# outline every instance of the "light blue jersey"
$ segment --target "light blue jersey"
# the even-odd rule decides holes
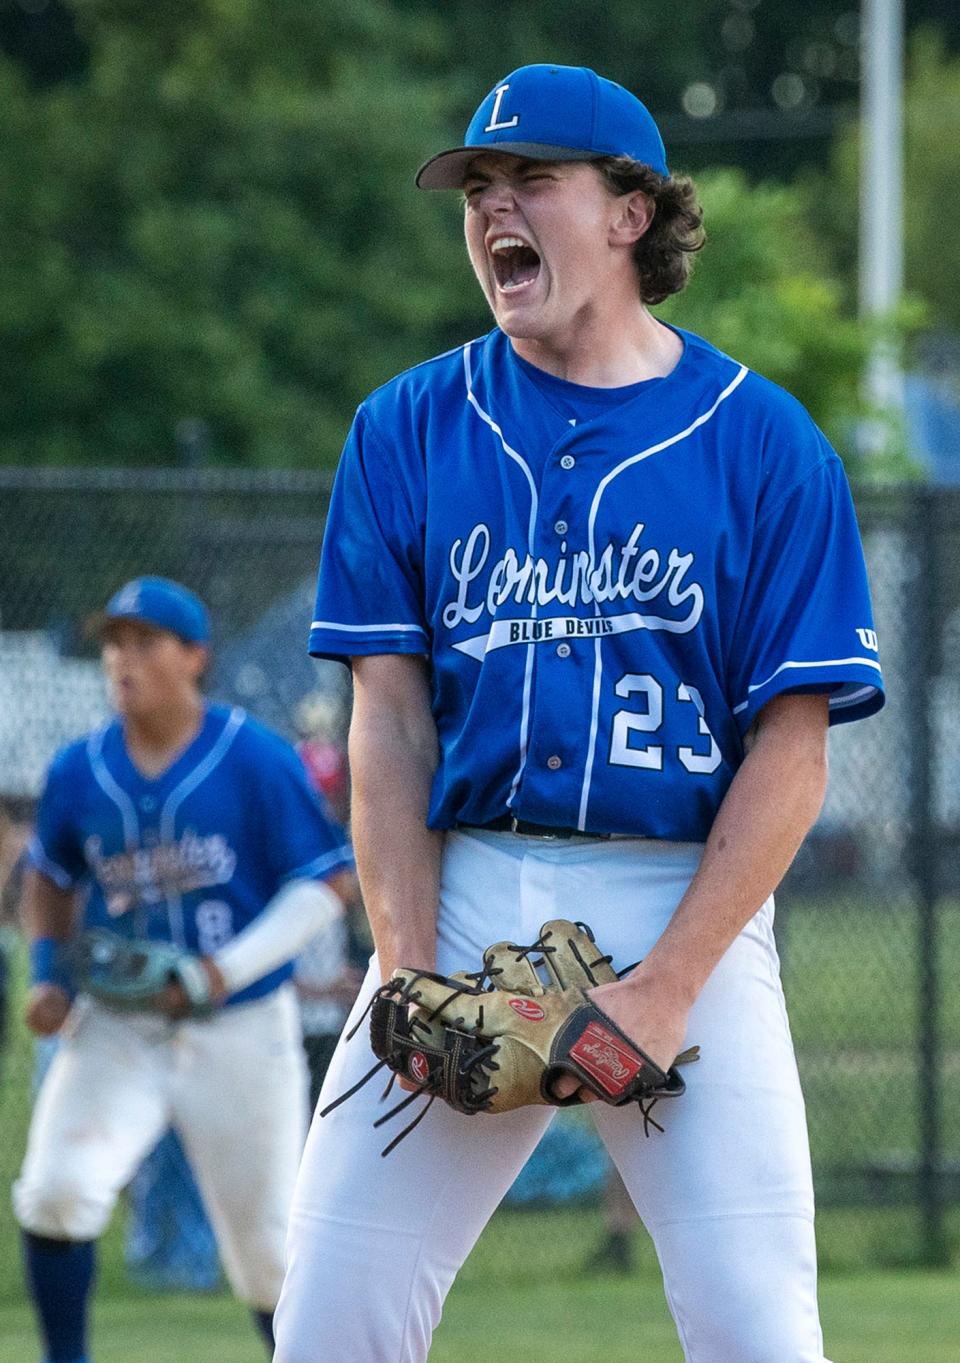
[[[373,394],[357,412],[337,475],[323,548],[311,652],[327,657],[393,653],[428,654],[441,754],[429,811],[431,827],[489,823],[509,812],[522,820],[595,832],[703,841],[744,754],[744,736],[761,707],[780,692],[828,692],[832,723],[865,717],[883,704],[882,680],[860,539],[843,465],[796,400],[690,333],[681,332],[684,354],[672,374],[610,393],[553,380],[517,357],[505,335],[496,331],[407,372]]]
[[[310,786],[300,759],[285,741],[248,717],[242,709],[208,706],[200,733],[166,771],[154,779],[143,776],[127,753],[120,719],[65,749],[53,761],[38,809],[36,834],[31,847],[32,864],[61,888],[85,891],[84,927],[100,926],[130,936],[171,941],[191,951],[209,954],[226,944],[255,918],[286,881],[297,878],[325,879],[353,863],[343,832],[328,819]],[[292,975],[289,963],[233,995],[231,1003],[263,996]]]

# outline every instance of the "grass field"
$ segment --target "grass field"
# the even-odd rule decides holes
[[[644,1270],[629,1278],[614,1277],[526,1279],[512,1285],[497,1281],[494,1292],[480,1276],[466,1272],[451,1293],[430,1357],[432,1363],[469,1363],[509,1348],[509,1357],[537,1363],[682,1363],[682,1357],[656,1277]],[[956,1272],[886,1272],[829,1275],[821,1285],[822,1315],[829,1357],[836,1363],[946,1363],[957,1357],[960,1338],[960,1294]],[[100,1298],[95,1313],[96,1363],[263,1363],[263,1355],[244,1309],[224,1295],[153,1297],[133,1294]],[[0,1363],[32,1363],[38,1356],[27,1307],[13,1304],[0,1307]],[[496,1239],[495,1222],[487,1233]]]
[[[828,907],[794,902],[784,918],[785,981],[806,1093],[816,1167],[868,1166],[915,1155],[921,1099],[915,1076],[915,923],[909,908],[852,903]],[[601,1231],[597,1211],[581,1208],[539,1212],[503,1210],[496,1216],[465,1266],[451,1295],[431,1356],[432,1363],[467,1363],[505,1347],[528,1363],[637,1363],[680,1363],[681,1356],[661,1293],[654,1253],[642,1230],[637,1232],[638,1264],[631,1277],[585,1276],[581,1269]],[[918,1215],[909,1207],[825,1208],[819,1222],[823,1314],[829,1355],[836,1363],[949,1363],[960,1358],[960,1207],[951,1209],[947,1229],[955,1266],[942,1272],[923,1271]],[[245,1311],[226,1295],[152,1297],[130,1285],[122,1261],[122,1222],[118,1216],[103,1242],[96,1314],[97,1363],[260,1363],[262,1356]],[[947,1156],[960,1161],[960,993],[953,984],[960,974],[960,904],[943,906],[940,939],[944,985],[941,1037],[944,1056],[944,1130],[951,1144]],[[29,1363],[38,1356],[22,1288],[16,1232],[5,1193],[0,1195],[0,1363]],[[8,1186],[20,1162],[29,1110],[30,1041],[17,1025],[0,1080],[0,1179]],[[549,1333],[536,1323],[550,1318]]]

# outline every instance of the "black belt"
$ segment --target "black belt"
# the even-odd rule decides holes
[[[508,831],[524,836],[536,838],[565,840],[575,838],[598,839],[609,839],[611,834],[589,832],[570,827],[564,827],[541,824],[517,818],[513,814],[506,813],[483,824],[473,824],[460,821],[456,827],[486,831]]]

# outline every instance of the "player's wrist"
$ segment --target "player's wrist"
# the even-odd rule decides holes
[[[431,971],[436,970],[437,941],[435,932],[427,932],[415,936],[397,933],[388,936],[375,933],[375,945],[377,960],[384,982],[393,977],[399,969],[411,969]]]
[[[667,962],[656,962],[649,957],[615,985],[601,986],[605,990],[616,990],[630,996],[643,999],[646,1011],[655,1005],[658,1011],[674,1014],[689,1012],[697,996],[696,982],[683,967],[676,968]]]
[[[30,1000],[47,999],[54,1000],[63,1000],[68,1006],[73,1000],[73,991],[69,991],[61,984],[48,981],[30,984],[26,998]]]
[[[34,986],[54,986],[66,994],[70,994],[69,972],[66,957],[66,943],[49,936],[42,936],[31,940],[29,947],[30,982]]]
[[[209,984],[209,992],[210,1002],[215,1005],[223,1002],[228,995],[228,987],[224,977],[214,957],[204,955],[200,957],[200,963],[207,977]]]

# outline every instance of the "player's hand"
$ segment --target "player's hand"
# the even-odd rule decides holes
[[[193,1012],[192,1004],[182,985],[177,982],[171,982],[157,998],[154,1005],[155,1009],[173,1021],[182,1020]],[[222,974],[213,959],[205,955],[199,958],[210,982],[210,1000],[215,1005],[222,1003],[226,996],[226,987]]]
[[[66,991],[57,985],[49,983],[42,983],[33,986],[28,994],[24,1014],[25,1023],[34,1034],[43,1037],[51,1036],[60,1030],[70,1010],[71,1000]]]
[[[645,973],[642,964],[627,977],[616,982],[599,985],[587,991],[588,995],[607,1016],[663,1070],[667,1071],[684,1047],[687,1027],[688,1007],[676,999],[654,975]],[[560,1096],[567,1097],[578,1091],[577,1081],[571,1076],[564,1076],[556,1082],[555,1089]],[[587,1089],[580,1087],[579,1096],[582,1102],[598,1101],[597,1096]]]

